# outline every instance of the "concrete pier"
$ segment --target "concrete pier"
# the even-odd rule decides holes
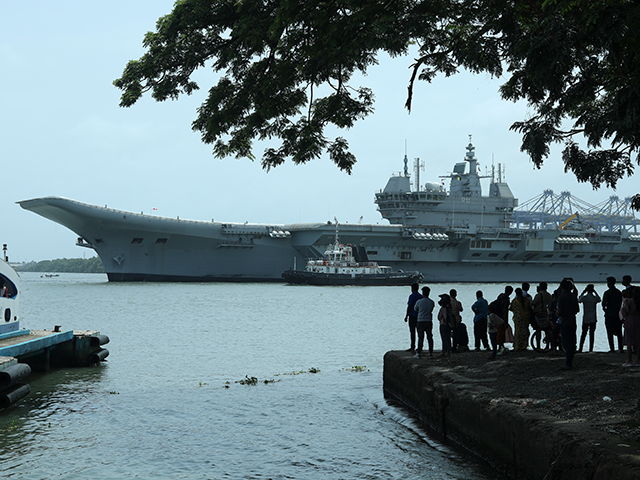
[[[47,372],[50,368],[73,367],[82,367],[98,363],[106,358],[109,352],[101,346],[109,342],[108,337],[96,331],[75,331],[21,330],[0,335],[0,409],[13,405],[31,391],[29,385],[23,382],[31,371]]]
[[[630,433],[625,437],[620,435],[626,425],[637,424],[640,370],[621,369],[622,354],[590,354],[577,356],[572,372],[559,372],[563,359],[530,351],[512,353],[499,360],[487,361],[485,351],[454,354],[449,361],[415,357],[409,353],[393,351],[384,356],[384,392],[416,414],[424,426],[476,454],[510,477],[520,479],[605,480],[640,479],[640,442]],[[625,385],[613,400],[603,397],[601,391],[613,390],[616,377]],[[614,419],[607,406],[619,408],[620,402],[628,407],[624,416]],[[565,415],[568,409],[584,407],[584,411],[570,418]],[[613,425],[597,425],[592,417],[608,422]],[[542,408],[553,401],[553,408]],[[617,398],[627,391],[626,398]]]

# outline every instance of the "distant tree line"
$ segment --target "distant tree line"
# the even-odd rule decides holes
[[[51,260],[45,260],[38,262],[30,262],[16,267],[16,270],[23,272],[45,272],[68,273],[105,273],[104,265],[99,257],[93,257],[88,259],[78,258],[67,259],[67,258]]]

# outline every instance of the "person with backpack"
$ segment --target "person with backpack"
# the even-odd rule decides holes
[[[513,286],[506,286],[504,292],[499,295],[495,301],[496,303],[496,314],[503,320],[503,324],[498,328],[497,343],[498,341],[499,354],[507,352],[509,350],[505,347],[505,343],[510,343],[514,341],[510,337],[507,342],[507,333],[510,329],[508,322],[509,316],[509,309],[511,301],[510,296],[513,291]]]
[[[452,331],[456,325],[456,321],[451,306],[451,297],[447,294],[439,295],[440,299],[438,303],[441,307],[438,316],[440,332],[442,344],[442,352],[439,357],[440,358],[449,357],[452,351],[451,338]]]

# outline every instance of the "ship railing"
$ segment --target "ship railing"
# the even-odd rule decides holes
[[[484,240],[499,240],[520,239],[524,237],[526,233],[508,229],[510,230],[497,230],[490,232],[484,232],[480,234],[480,238]],[[531,235],[528,231],[526,235]]]
[[[608,243],[617,244],[622,243],[622,237],[619,235],[607,235],[597,234],[592,238],[591,242],[594,243]]]

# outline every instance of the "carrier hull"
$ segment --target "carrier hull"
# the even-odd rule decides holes
[[[391,177],[385,188],[375,194],[375,202],[382,217],[389,225],[340,224],[340,242],[353,246],[372,262],[406,272],[418,271],[427,282],[483,282],[552,281],[570,277],[579,282],[604,282],[607,276],[631,275],[640,279],[640,236],[635,215],[622,211],[619,204],[608,212],[591,206],[582,223],[577,212],[528,210],[517,212],[518,202],[498,169],[498,178],[479,175],[475,149],[470,140],[463,162],[454,164],[453,172],[440,177],[450,179],[449,189],[439,182],[420,184],[417,164],[415,183],[410,180],[406,155],[404,174]],[[22,207],[68,228],[78,235],[78,245],[93,249],[101,258],[110,281],[167,281],[216,282],[283,281],[282,273],[287,270],[303,270],[309,260],[321,259],[326,246],[333,243],[338,222],[278,225],[207,222],[158,217],[95,206],[59,197],[46,197],[18,202]],[[488,195],[482,195],[482,178],[491,178]],[[564,191],[559,202],[566,198]]]
[[[77,245],[95,250],[102,261],[110,282],[152,281],[219,282],[283,282],[282,273],[288,269],[301,270],[309,258],[321,258],[325,247],[333,240],[335,228],[331,223],[276,225],[219,223],[166,218],[129,212],[91,205],[60,197],[46,197],[18,202],[24,208],[67,227],[79,236]],[[589,243],[562,243],[573,234],[567,231],[497,229],[471,232],[451,229],[426,237],[417,226],[342,224],[340,228],[341,242],[365,246],[369,259],[397,270],[421,272],[425,282],[483,282],[550,281],[570,276],[578,282],[604,282],[607,276],[631,275],[640,279],[640,240],[625,239],[623,234],[600,233],[589,238]]]

